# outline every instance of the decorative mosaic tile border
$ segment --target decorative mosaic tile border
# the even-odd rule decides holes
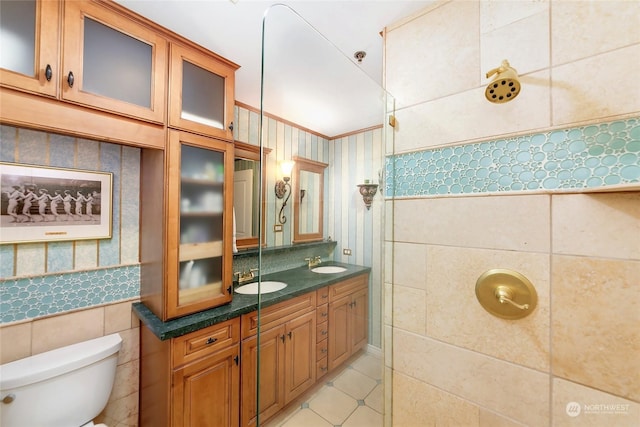
[[[140,265],[134,265],[86,271],[47,275],[12,279],[0,281],[0,323],[6,323],[60,313],[71,310],[89,307],[112,302],[140,296]]]
[[[387,197],[395,197],[506,192],[570,190],[596,189],[616,185],[640,183],[640,117],[623,120],[477,143],[426,150],[386,157],[386,181],[385,193]]]

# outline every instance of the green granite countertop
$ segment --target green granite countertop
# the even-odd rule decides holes
[[[295,297],[314,290],[369,272],[371,268],[335,262],[323,262],[321,266],[335,265],[346,268],[344,272],[328,274],[315,273],[309,270],[306,266],[268,274],[261,276],[262,281],[278,281],[287,283],[287,287],[278,291],[261,295],[247,295],[234,293],[232,302],[228,304],[200,312],[164,322],[157,317],[142,303],[133,303],[133,310],[140,319],[160,340],[164,340],[180,336],[236,317],[257,310],[259,297],[263,308]]]

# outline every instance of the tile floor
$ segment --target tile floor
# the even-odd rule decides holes
[[[312,389],[285,408],[281,414],[263,425],[266,427],[381,427],[383,423],[383,407],[382,361],[379,355],[363,352],[347,362],[342,369],[325,377]]]

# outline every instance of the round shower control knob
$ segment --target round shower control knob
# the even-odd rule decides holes
[[[491,314],[500,318],[513,320],[522,318],[527,316],[533,312],[537,304],[537,293],[532,283],[523,275],[515,271],[507,269],[492,269],[483,273],[477,280],[475,289],[477,299],[485,310]]]
[[[15,394],[11,393],[7,395],[2,399],[2,403],[7,404],[12,403],[15,399]]]

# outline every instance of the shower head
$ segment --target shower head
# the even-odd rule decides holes
[[[495,74],[496,75],[486,88],[485,93],[486,98],[491,102],[496,103],[504,103],[513,99],[520,93],[520,84],[516,70],[512,68],[507,60],[503,60],[500,67],[493,69],[486,73],[486,77],[488,78]]]

